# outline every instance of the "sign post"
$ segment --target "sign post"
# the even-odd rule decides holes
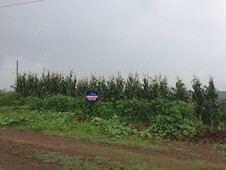
[[[98,91],[87,91],[86,94],[86,100],[89,101],[98,101],[99,100],[99,96]]]

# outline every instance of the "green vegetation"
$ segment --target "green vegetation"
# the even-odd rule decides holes
[[[137,153],[125,151],[112,151],[110,152],[106,150],[105,152],[101,152],[102,157],[97,157],[87,158],[76,156],[72,156],[58,152],[46,151],[40,151],[35,153],[32,157],[33,159],[37,159],[44,162],[62,166],[67,169],[122,169],[129,170],[134,169],[138,170],[161,169],[224,169],[224,164],[220,163],[216,164],[211,164],[203,160],[198,159],[194,161],[188,160],[180,160],[168,157],[156,157],[148,155],[145,155],[141,153]],[[117,154],[119,160],[117,161],[106,159],[110,157],[113,153],[117,158]]]
[[[105,169],[113,169],[118,170],[122,169],[129,170],[144,170],[148,169],[147,170],[151,169],[152,170],[156,170],[160,168],[153,168],[153,166],[149,166],[145,164],[137,165],[138,164],[126,163],[118,162],[114,161],[110,161],[107,159],[102,158],[98,157],[94,158],[85,158],[77,156],[73,156],[65,155],[55,152],[49,152],[51,151],[47,152],[38,152],[34,154],[33,158],[49,163],[59,165],[67,169],[75,170],[79,169],[84,170],[90,169],[94,170]]]
[[[160,74],[153,78],[145,77],[141,82],[138,74],[130,74],[125,81],[120,74],[110,77],[108,81],[103,77],[96,78],[93,74],[90,79],[85,78],[78,80],[72,72],[68,75],[64,76],[61,74],[48,71],[43,73],[41,77],[33,73],[19,75],[14,87],[15,92],[10,92],[0,91],[0,124],[1,128],[22,126],[29,129],[45,131],[55,131],[58,133],[70,133],[79,127],[76,127],[82,124],[77,122],[88,123],[83,128],[88,131],[88,125],[93,127],[89,129],[96,129],[91,133],[99,133],[115,138],[131,136],[137,136],[141,138],[148,138],[155,137],[159,138],[168,137],[194,136],[200,130],[207,126],[212,131],[218,128],[225,128],[226,124],[226,111],[224,103],[218,104],[218,95],[212,78],[210,78],[208,86],[203,86],[196,75],[192,81],[193,92],[189,94],[182,80],[178,78],[174,88],[168,86],[166,77],[162,78]],[[86,102],[84,93],[88,90],[98,90],[100,95],[101,100],[97,102]],[[136,125],[144,126],[140,129]],[[6,113],[8,108],[10,108],[10,112]]]
[[[63,112],[75,109],[80,109],[85,107],[90,110],[81,109],[86,116],[88,111],[88,116],[96,116],[104,118],[108,118],[112,116],[113,112],[117,112],[117,114],[125,116],[133,121],[139,121],[147,123],[150,123],[150,119],[154,120],[151,115],[163,115],[166,113],[156,111],[152,109],[154,103],[159,100],[170,102],[179,101],[180,104],[181,100],[189,105],[194,105],[194,112],[196,113],[198,121],[202,121],[203,124],[209,126],[212,131],[220,126],[225,126],[225,119],[219,109],[217,88],[215,88],[213,78],[210,77],[208,86],[203,86],[200,82],[198,77],[194,76],[192,83],[193,91],[188,92],[182,80],[178,78],[174,88],[168,85],[167,78],[160,75],[157,75],[153,78],[146,76],[141,80],[138,74],[129,74],[127,79],[125,79],[118,73],[115,77],[114,75],[107,80],[103,77],[96,77],[93,75],[89,78],[77,79],[73,72],[65,76],[61,74],[48,71],[44,71],[40,78],[36,73],[22,74],[19,75],[14,87],[17,96],[26,99],[30,108]],[[83,101],[83,100],[86,90],[98,90],[102,101],[95,104],[96,108],[90,111],[94,104],[89,106]],[[193,119],[188,120],[196,123],[197,121]],[[8,104],[12,104],[11,100]],[[116,110],[115,107],[119,107]]]
[[[72,73],[65,77],[60,74],[48,72],[39,77],[34,74],[24,74],[19,76],[13,92],[0,91],[0,129],[11,128],[15,128],[38,131],[45,133],[58,135],[69,136],[75,139],[123,145],[143,148],[158,152],[162,151],[166,152],[175,151],[191,156],[200,157],[196,152],[191,153],[188,148],[182,147],[178,144],[160,145],[156,139],[154,143],[150,143],[149,139],[176,138],[191,137],[195,135],[200,131],[208,129],[212,131],[219,128],[224,129],[226,126],[226,102],[218,103],[218,95],[212,78],[211,77],[208,86],[203,86],[197,77],[194,77],[192,81],[193,92],[188,92],[182,80],[178,78],[174,88],[169,86],[166,78],[158,75],[153,78],[147,77],[140,81],[139,76],[130,74],[125,81],[120,74],[110,77],[108,81],[102,77],[97,78],[93,76],[89,79],[85,78],[78,81]],[[101,153],[103,157],[93,157],[89,158],[85,157],[72,156],[56,152],[48,151],[35,153],[34,158],[43,161],[61,166],[67,169],[157,169],[162,167],[166,167],[182,169],[185,167],[192,169],[223,169],[223,164],[216,165],[200,159],[196,161],[184,161],[171,158],[161,158],[139,153],[127,152],[123,150],[118,151],[106,150]],[[86,90],[98,90],[101,98],[98,102],[89,102],[85,100],[85,94]],[[118,155],[122,158],[124,157],[131,162],[108,160],[111,154]],[[221,151],[225,152],[225,144],[217,144],[213,146]],[[93,152],[91,147],[84,146],[88,151]]]
[[[226,144],[215,144],[214,146],[215,148],[224,152],[226,152]]]
[[[196,132],[196,124],[193,122],[197,121],[193,111],[192,105],[179,101],[172,102],[164,100],[157,100],[152,103],[145,102],[143,103],[139,101],[133,100],[119,101],[113,106],[107,102],[107,103],[99,101],[97,104],[78,101],[80,102],[74,105],[81,105],[81,108],[76,108],[70,107],[72,103],[68,101],[74,101],[72,97],[58,96],[54,96],[40,101],[41,99],[29,97],[23,101],[25,105],[21,105],[20,109],[11,107],[8,111],[6,106],[0,109],[0,127],[4,128],[11,127],[23,127],[27,129],[46,131],[55,131],[59,133],[71,133],[83,124],[87,125],[81,128],[85,131],[85,127],[94,133],[95,133],[95,129],[103,134],[118,138],[119,137],[124,137],[133,135],[141,137],[162,137],[174,135],[175,136],[181,135],[188,136],[193,136]],[[140,109],[144,114],[148,108],[149,113],[153,113],[153,114],[145,114],[141,120],[138,116],[136,116]],[[146,126],[146,128],[139,131],[132,125],[140,124]],[[58,105],[50,109],[48,104],[54,99]],[[67,108],[67,112],[60,112],[62,108]],[[60,101],[63,97],[65,100]],[[158,114],[154,114],[154,113],[155,110]],[[34,102],[38,104],[34,106]],[[130,105],[130,109],[126,108]]]

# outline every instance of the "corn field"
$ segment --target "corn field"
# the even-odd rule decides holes
[[[144,99],[151,100],[157,98],[175,99],[177,98],[184,101],[188,101],[188,93],[182,80],[178,79],[177,83],[175,88],[169,86],[167,82],[167,78],[160,75],[157,75],[153,78],[146,76],[141,80],[138,74],[129,74],[126,80],[123,78],[120,73],[112,76],[107,79],[102,76],[97,77],[93,75],[89,78],[83,78],[78,80],[73,72],[70,72],[69,75],[64,76],[63,74],[48,71],[42,73],[41,77],[34,73],[30,73],[28,74],[24,73],[19,75],[15,84],[14,89],[19,94],[24,97],[33,96],[41,98],[48,96],[59,95],[63,95],[75,97],[80,97],[85,96],[85,92],[88,90],[96,90],[100,93],[101,100],[109,101],[113,101],[127,99]],[[180,95],[178,94],[183,93]]]

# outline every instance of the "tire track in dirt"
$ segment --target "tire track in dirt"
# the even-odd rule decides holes
[[[42,170],[40,169],[47,170],[59,170],[63,169],[59,166],[42,162],[32,158],[31,155],[35,152],[36,148],[30,146],[25,144],[20,144],[13,142],[5,140],[0,140],[0,170]]]

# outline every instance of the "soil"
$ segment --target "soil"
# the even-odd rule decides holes
[[[205,134],[201,134],[192,139],[192,142],[188,142],[184,143],[182,148],[163,150],[147,149],[124,146],[104,143],[94,142],[83,140],[77,140],[66,137],[45,135],[45,134],[39,132],[18,130],[0,130],[0,170],[20,170],[43,169],[49,170],[54,169],[54,170],[63,169],[63,167],[53,164],[43,162],[33,158],[32,155],[35,151],[39,150],[43,150],[56,151],[65,154],[75,156],[80,156],[86,158],[103,157],[109,159],[110,161],[127,162],[132,161],[124,155],[129,154],[137,154],[159,158],[163,159],[166,158],[171,158],[180,161],[191,161],[198,160],[206,162],[210,164],[219,164],[225,165],[226,170],[226,159],[225,154],[219,153],[220,152],[208,145],[199,144],[195,143],[199,139],[203,137],[209,141],[216,142],[226,143],[225,138],[225,134],[223,131],[218,133],[215,135],[209,133]],[[166,147],[170,146],[170,141],[166,141],[159,144]],[[187,150],[191,150],[193,154],[184,153]],[[150,160],[147,159],[140,163],[145,163]],[[218,137],[219,133],[223,137]],[[118,153],[127,153],[125,154],[116,154]]]
[[[188,141],[196,143],[198,142],[207,143],[216,143],[225,144],[226,142],[226,130],[217,130],[219,131],[212,132],[208,131],[204,131],[199,133],[195,136],[194,137],[189,139]]]

